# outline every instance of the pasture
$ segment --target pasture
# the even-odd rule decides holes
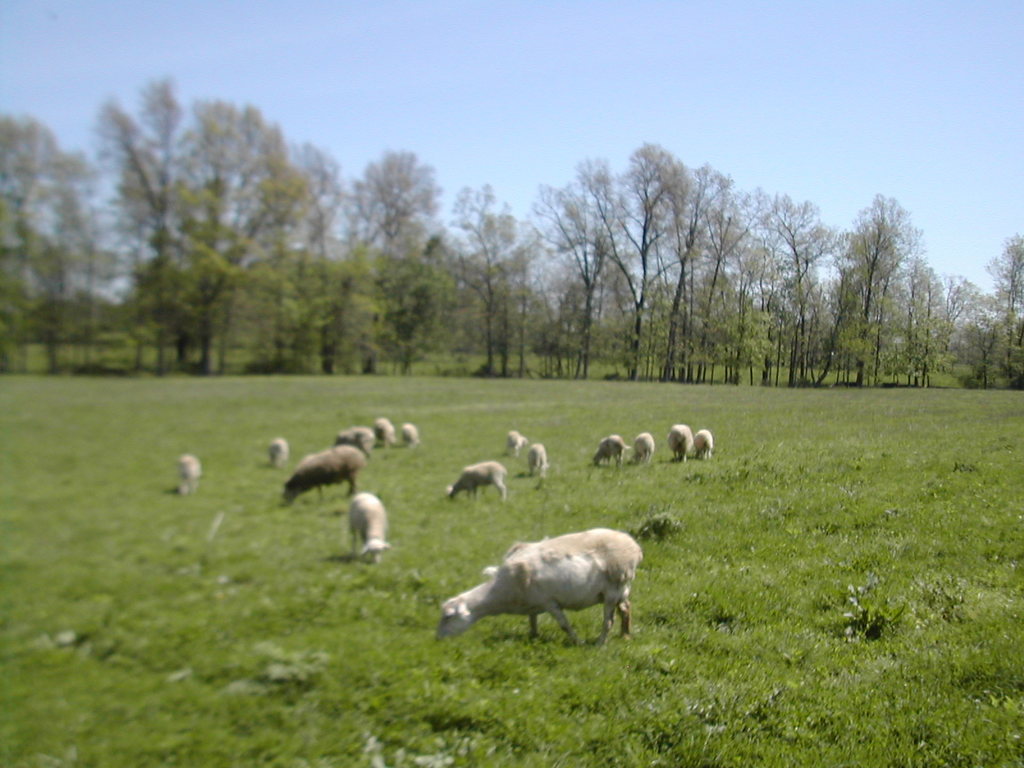
[[[125,380],[8,377],[0,380],[1,764],[13,768],[68,766],[561,766],[1024,765],[1024,398],[1021,393],[950,390],[786,390],[597,382],[491,381],[426,378],[260,378]],[[540,618],[540,638],[530,641],[525,617],[493,616],[450,641],[434,640],[441,601],[480,582],[482,567],[497,563],[510,544],[597,526],[633,531],[645,552],[632,595],[634,636],[596,647],[600,608],[568,614],[585,645],[572,646],[549,615]],[[359,486],[381,496],[391,516],[390,550],[376,566],[350,560],[341,486],[281,504],[282,483],[301,456],[328,446],[338,430],[381,417],[418,424],[423,446],[374,451]],[[506,504],[491,487],[474,499],[443,496],[464,464],[499,459],[510,469]],[[651,465],[591,466],[598,439],[616,431],[630,443],[641,430],[653,433],[658,445]],[[714,458],[671,463],[664,435],[676,421],[715,432]],[[526,459],[502,456],[508,429],[546,444],[552,467],[544,484],[525,476]],[[175,460],[188,450],[201,458],[204,472],[196,496],[176,496]],[[288,469],[271,468],[265,448],[279,434],[292,444]]]

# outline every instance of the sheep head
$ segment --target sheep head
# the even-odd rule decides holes
[[[442,616],[437,628],[436,637],[440,639],[459,635],[465,632],[474,622],[472,615],[464,599],[460,596],[446,601],[442,607]]]

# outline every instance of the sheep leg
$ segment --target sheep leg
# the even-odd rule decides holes
[[[612,627],[616,606],[614,602],[605,602],[604,607],[604,618],[600,635],[597,642],[598,645],[604,645],[606,641],[608,633]]]
[[[507,499],[507,489],[505,485],[500,478],[495,478],[494,484],[499,490],[503,501]]]
[[[626,598],[618,603],[617,607],[620,618],[621,632],[621,637],[630,637],[631,627],[631,607],[630,603]]]
[[[560,626],[567,634],[571,642],[575,644],[580,644],[580,641],[564,613],[559,605],[552,601],[545,606],[547,611],[553,616]]]

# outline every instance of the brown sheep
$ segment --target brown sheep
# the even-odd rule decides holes
[[[284,486],[284,500],[289,503],[302,493],[313,488],[318,488],[322,494],[323,485],[340,484],[343,480],[349,483],[349,497],[356,492],[356,479],[359,473],[366,465],[366,458],[357,448],[343,445],[308,455],[301,460]]]

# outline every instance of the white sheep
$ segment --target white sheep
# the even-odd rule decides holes
[[[282,437],[277,437],[271,441],[268,452],[271,465],[278,468],[283,467],[289,458],[289,445],[286,439]]]
[[[197,492],[199,481],[202,473],[200,460],[192,454],[184,454],[179,457],[177,464],[179,483],[177,490],[180,495],[187,495]]]
[[[365,456],[369,457],[375,444],[376,437],[373,430],[364,426],[354,426],[339,432],[336,437],[334,446],[346,445],[358,448]]]
[[[578,610],[600,603],[604,604],[604,619],[598,644],[605,643],[617,609],[621,622],[621,632],[624,637],[630,634],[630,588],[638,565],[642,559],[642,550],[635,540],[625,533],[603,527],[535,542],[514,544],[508,551],[499,567],[486,569],[489,580],[448,600],[442,605],[442,616],[436,632],[438,638],[452,637],[462,633],[479,620],[487,616],[502,614],[528,615],[531,637],[537,636],[537,616],[544,612],[550,613],[575,644],[579,641],[563,610]]]
[[[475,496],[479,486],[494,485],[499,491],[503,500],[507,499],[507,490],[504,482],[507,471],[503,465],[495,461],[487,461],[464,467],[459,478],[454,484],[447,487],[446,492],[449,498],[454,498],[458,492],[465,491]]]
[[[652,459],[655,448],[655,442],[653,436],[647,432],[643,432],[636,436],[634,443],[634,454],[633,461],[636,463],[649,463]]]
[[[528,445],[528,441],[526,437],[522,435],[516,430],[512,430],[508,432],[506,443],[507,454],[517,457],[522,449]]]
[[[373,430],[376,440],[385,447],[389,447],[395,443],[395,429],[389,419],[381,417],[375,420]]]
[[[388,524],[386,509],[380,499],[372,493],[362,492],[354,496],[349,507],[349,528],[353,559],[356,555],[359,540],[363,545],[359,555],[367,558],[374,563],[379,562],[382,553],[391,548],[386,539]]]
[[[530,476],[537,474],[542,478],[544,478],[549,467],[547,455],[545,446],[540,443],[535,443],[529,447],[527,458],[528,467]]]
[[[594,466],[604,462],[610,462],[613,458],[617,465],[621,465],[623,459],[623,455],[627,448],[623,439],[618,434],[613,434],[602,439],[593,458]]]
[[[693,450],[694,442],[694,437],[692,431],[688,425],[682,424],[677,424],[671,427],[667,440],[670,449],[672,450],[675,460],[680,461],[686,461],[688,454]]]
[[[712,457],[714,443],[712,433],[706,429],[700,429],[694,436],[694,452],[695,458],[702,459],[708,459]]]
[[[418,447],[420,443],[420,438],[418,429],[413,423],[404,423],[401,428],[402,439],[405,445],[410,448]]]

